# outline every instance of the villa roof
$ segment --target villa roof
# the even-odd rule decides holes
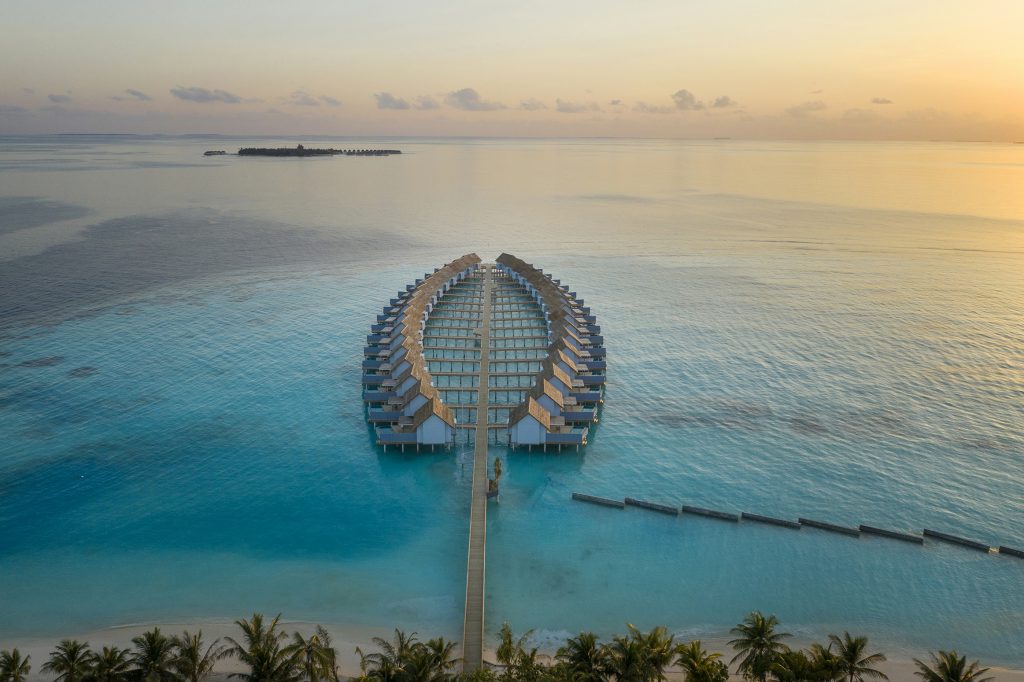
[[[437,416],[448,425],[454,427],[455,421],[452,413],[449,407],[445,405],[439,398],[432,398],[419,407],[413,416],[413,428],[417,428],[433,416]]]
[[[551,425],[551,414],[531,396],[511,411],[509,418],[509,426],[513,426],[527,416],[530,416],[537,420],[547,431],[550,431]]]

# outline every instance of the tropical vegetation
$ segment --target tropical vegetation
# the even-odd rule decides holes
[[[585,631],[571,637],[551,656],[542,655],[533,643],[532,630],[516,635],[508,623],[502,624],[494,662],[472,673],[461,673],[455,643],[440,637],[426,640],[398,629],[390,639],[373,638],[374,651],[356,650],[360,667],[354,676],[343,676],[329,631],[318,625],[310,632],[287,632],[279,615],[269,619],[260,613],[235,621],[240,636],[207,641],[201,631],[170,636],[155,627],[134,638],[130,650],[108,645],[94,651],[86,642],[66,638],[57,645],[39,669],[57,682],[207,682],[225,657],[237,661],[227,677],[247,682],[340,682],[343,677],[358,682],[665,682],[670,671],[690,682],[727,682],[732,671],[750,682],[864,682],[889,679],[877,666],[886,660],[884,654],[872,651],[866,636],[831,634],[824,643],[813,643],[805,649],[792,648],[785,642],[792,636],[780,630],[777,617],[754,611],[732,629],[732,657],[727,664],[723,653],[708,651],[700,640],[680,641],[661,625],[646,632],[634,626],[604,642],[593,632]],[[953,650],[933,652],[929,662],[913,659],[922,682],[991,682],[988,669]],[[0,651],[0,682],[25,682],[32,669],[30,657],[15,649]]]

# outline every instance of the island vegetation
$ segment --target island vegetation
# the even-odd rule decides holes
[[[353,156],[385,156],[401,154],[401,150],[379,149],[338,149],[330,148],[324,149],[308,148],[300,144],[295,147],[263,148],[254,147],[242,148],[237,152],[239,156],[301,157],[314,156],[332,156],[336,155]]]
[[[700,640],[679,642],[661,625],[646,633],[630,625],[627,632],[603,643],[592,631],[569,638],[553,657],[543,657],[529,643],[532,631],[516,636],[507,622],[502,626],[495,663],[469,674],[460,672],[455,643],[442,637],[425,640],[396,629],[392,639],[373,638],[377,650],[369,653],[356,649],[360,662],[357,675],[343,676],[329,632],[319,625],[309,637],[295,631],[289,636],[277,616],[270,620],[258,613],[235,622],[241,635],[207,642],[200,631],[168,636],[156,627],[132,639],[132,649],[104,646],[97,650],[79,640],[62,640],[39,669],[58,682],[202,682],[212,677],[217,662],[231,657],[243,665],[227,676],[245,682],[401,682],[664,682],[671,672],[689,682],[727,682],[731,669],[750,682],[860,682],[887,678],[876,666],[887,659],[880,653],[872,653],[866,637],[843,633],[806,649],[792,649],[783,641],[791,636],[778,630],[778,619],[755,611],[732,630],[732,657],[706,650]],[[918,676],[925,682],[989,682],[988,670],[954,651],[937,651],[928,662],[914,659]],[[0,651],[0,682],[25,682],[32,668],[31,660],[16,649]]]

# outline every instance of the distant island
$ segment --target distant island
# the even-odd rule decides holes
[[[326,156],[333,155],[360,156],[384,156],[402,154],[400,150],[376,149],[323,149],[307,148],[300,144],[293,148],[241,148],[238,152],[238,156],[262,156],[285,157]]]

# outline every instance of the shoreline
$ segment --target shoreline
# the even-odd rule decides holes
[[[88,642],[92,647],[111,646],[130,648],[132,638],[154,627],[169,635],[180,634],[184,629],[194,633],[201,629],[207,643],[219,638],[240,636],[234,620],[211,619],[207,621],[147,623],[130,623],[82,632],[45,637],[35,636],[0,638],[0,649],[9,650],[17,647],[22,654],[31,656],[32,671],[28,677],[30,681],[48,681],[53,677],[39,671],[57,643],[63,639],[75,639]],[[359,658],[355,650],[358,646],[365,652],[376,651],[373,638],[391,639],[395,629],[343,623],[322,623],[332,636],[332,643],[337,651],[342,677],[350,677],[359,675]],[[919,682],[913,658],[927,659],[928,652],[914,654],[899,652],[878,666],[893,682]],[[719,635],[699,636],[690,634],[677,638],[677,642],[699,639],[707,650],[722,653],[726,663],[731,657],[730,638]],[[994,678],[994,682],[1024,682],[1024,667],[1014,668],[988,665],[982,660],[981,665],[990,668],[988,675]],[[242,663],[230,658],[219,662],[210,679],[223,680],[231,673],[243,670]],[[318,624],[310,621],[281,619],[282,629],[290,634],[295,631],[309,635]],[[555,653],[548,640],[543,647],[538,647],[539,659],[545,663],[550,663]],[[806,648],[813,640],[793,636],[787,643],[794,648]],[[493,663],[496,659],[494,646],[484,646],[484,661]],[[406,632],[416,631],[421,640],[439,636],[439,632],[417,632],[414,628],[405,628]],[[672,669],[666,676],[674,682],[681,682],[684,674]],[[454,640],[461,649],[461,636],[441,635]],[[729,680],[742,680],[738,675],[732,674]],[[872,652],[885,648],[870,646]],[[967,651],[969,661],[973,659]]]

